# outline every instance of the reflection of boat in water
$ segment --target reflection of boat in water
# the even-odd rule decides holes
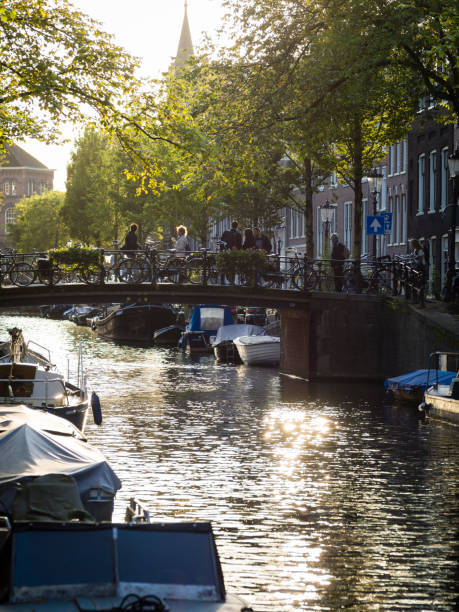
[[[266,334],[264,328],[258,325],[242,324],[234,324],[230,325],[225,325],[219,328],[215,337],[210,341],[216,358],[219,362],[238,363],[242,363],[237,349],[234,343],[234,339],[241,336],[262,336]]]
[[[178,346],[183,350],[193,353],[212,353],[213,349],[209,339],[216,334],[219,327],[233,324],[233,315],[230,306],[210,305],[198,305],[194,308],[189,325],[181,337]]]
[[[0,343],[0,404],[23,404],[35,409],[43,410],[71,421],[74,425],[83,431],[86,421],[89,402],[88,392],[83,367],[81,351],[78,356],[78,368],[76,385],[70,382],[59,372],[51,361],[51,357],[48,350],[31,341],[26,343],[20,329],[14,328],[9,331],[12,341]],[[97,397],[94,393],[91,400],[93,407],[96,423],[101,424],[100,405]]]
[[[242,336],[234,339],[234,344],[236,345],[240,358],[245,365],[277,365],[280,361],[280,338],[275,336]]]
[[[51,520],[57,516],[63,517],[70,504],[61,499],[53,505],[47,498],[50,492],[61,491],[64,496],[69,480],[61,476],[74,477],[78,490],[77,503],[73,509],[87,511],[98,520],[111,520],[114,497],[121,484],[102,453],[87,443],[84,434],[70,423],[53,415],[31,409],[22,405],[0,407],[0,507],[15,520],[20,518],[34,520]],[[44,486],[39,478],[47,476]]]
[[[417,405],[422,401],[425,390],[431,385],[434,380],[434,375],[433,371],[426,369],[419,369],[399,376],[386,379],[384,385],[387,391],[391,392],[396,400],[405,402],[409,402]],[[438,383],[445,385],[449,385],[452,379],[456,376],[456,372],[442,371],[438,371]]]
[[[0,412],[0,456],[5,453],[9,460],[0,462],[0,500],[2,507],[0,522],[0,612],[52,612],[81,612],[127,610],[218,612],[249,610],[240,598],[227,594],[214,537],[210,523],[150,523],[148,513],[133,499],[127,508],[126,523],[111,523],[113,498],[121,483],[99,452],[86,444],[80,431],[61,419],[17,406]],[[18,481],[24,486],[18,490],[16,486]]]
[[[429,365],[433,364],[430,380],[433,382],[432,386],[428,387],[424,394],[424,401],[419,405],[419,409],[424,412],[428,417],[454,423],[459,425],[459,371],[454,376],[449,384],[442,384],[440,378],[442,371],[438,368],[448,360],[455,362],[456,369],[458,368],[459,356],[459,351],[436,351],[429,356]]]
[[[117,340],[149,342],[153,341],[153,332],[158,329],[163,328],[174,323],[176,319],[176,311],[170,304],[162,304],[158,305],[154,304],[131,304],[133,305],[116,306],[110,307],[99,317],[92,319],[92,327],[94,331],[97,331],[98,335]]]

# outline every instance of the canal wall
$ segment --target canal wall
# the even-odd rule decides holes
[[[425,310],[411,305],[403,299],[385,299],[375,296],[326,294],[312,298],[308,311],[281,309],[281,373],[307,379],[359,380],[378,381],[413,370],[427,367],[428,354],[436,350],[459,350],[459,321],[450,315],[437,311],[429,305]]]

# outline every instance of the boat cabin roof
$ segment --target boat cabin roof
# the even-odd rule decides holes
[[[229,306],[211,305],[199,305],[194,308],[189,327],[189,331],[203,331],[203,332],[215,334],[219,327],[226,325],[233,324],[233,317],[231,308]]]
[[[135,593],[141,596],[154,595],[163,599],[217,602],[225,600],[225,589],[213,533],[210,523],[108,524],[30,523],[15,523],[11,533],[11,565],[9,591],[9,603],[30,602],[41,600],[70,600],[74,598],[124,596],[130,593]]]

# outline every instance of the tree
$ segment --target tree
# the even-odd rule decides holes
[[[62,213],[64,202],[65,194],[57,191],[48,192],[22,199],[16,206],[17,219],[15,223],[8,226],[9,233],[15,246],[19,251],[28,252],[35,250],[41,251],[64,246],[70,237],[69,230],[63,219]]]
[[[106,127],[118,125],[126,102],[136,88],[137,82],[134,75],[138,62],[113,43],[111,37],[99,29],[98,23],[73,8],[67,0],[3,0],[0,6],[0,151],[6,142],[28,136],[50,142],[59,137],[58,125],[64,120],[77,121],[98,118]]]

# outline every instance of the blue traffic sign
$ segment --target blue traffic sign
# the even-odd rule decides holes
[[[385,225],[384,216],[380,215],[377,216],[367,215],[366,220],[366,231],[367,235],[380,235],[384,234],[384,227]]]
[[[384,230],[386,233],[390,233],[392,229],[392,217],[393,213],[388,211],[386,211],[381,213],[381,216],[385,217],[384,218]]]

